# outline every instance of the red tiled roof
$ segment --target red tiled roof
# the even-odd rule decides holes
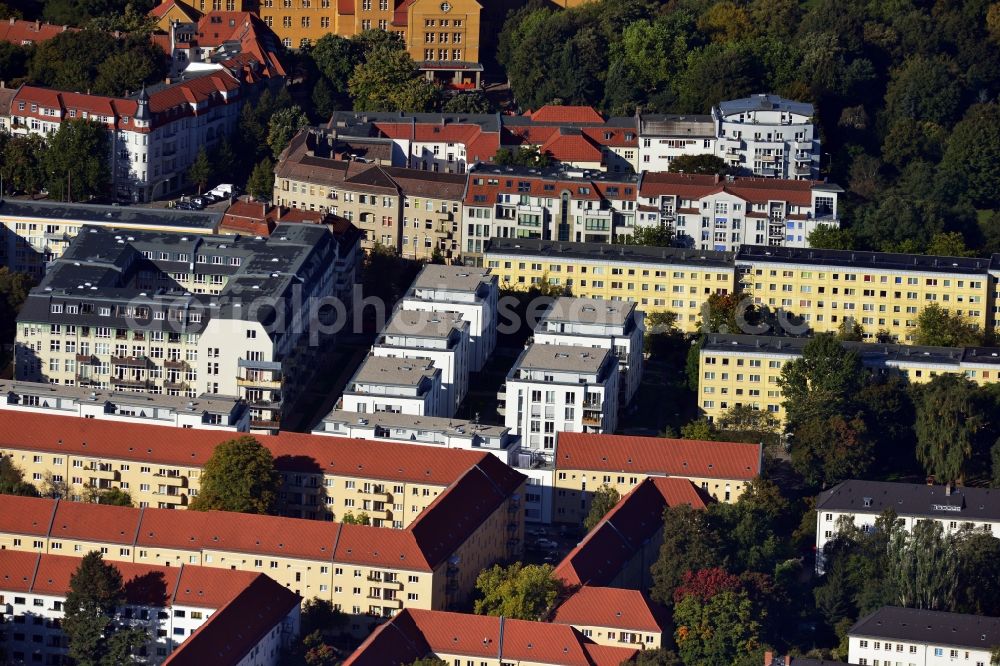
[[[122,576],[127,600],[134,604],[162,606],[180,605],[214,609],[222,608],[264,574],[251,572],[186,565],[175,567],[161,567],[147,564],[113,561]],[[70,578],[79,566],[81,559],[77,557],[0,549],[0,590],[62,596],[69,590]]]
[[[0,513],[0,520],[3,520],[4,532],[28,536],[43,536],[48,534],[57,504],[55,500],[9,495],[2,495],[3,509]]]
[[[631,490],[564,559],[555,569],[554,575],[570,586],[608,586],[642,545],[662,528],[664,507],[688,504],[701,510],[705,503],[689,480],[676,478],[648,478]]]
[[[552,135],[540,148],[541,153],[551,155],[553,159],[562,162],[594,162],[600,164],[603,156],[601,150],[596,146],[585,136],[581,133],[568,133],[561,131]]]
[[[266,236],[270,235],[277,223],[278,209],[266,203],[249,201],[244,199],[239,199],[231,204],[224,214],[220,226],[223,230]]]
[[[33,86],[24,85],[19,89],[11,104],[11,114],[18,117],[31,117],[50,122],[59,122],[63,119],[82,118],[85,112],[92,120],[94,115],[111,118],[109,125],[123,130],[136,131],[148,131],[148,129],[139,129],[131,121],[137,109],[137,103],[133,100],[70,92],[64,92]],[[42,114],[42,109],[53,109],[60,111],[61,119]],[[25,110],[18,110],[17,105],[20,101],[25,104]],[[37,109],[32,112],[32,104],[37,105]],[[124,118],[130,118],[129,122],[125,123]]]
[[[17,45],[22,45],[30,43],[35,44],[46,41],[66,31],[75,32],[80,29],[65,26],[11,18],[0,20],[0,41],[7,42]]]
[[[147,14],[154,18],[162,18],[171,8],[176,6],[185,16],[192,20],[196,20],[200,13],[192,7],[180,0],[162,0],[162,2],[151,9]]]
[[[115,458],[178,466],[199,467],[204,465],[218,444],[239,437],[242,433],[197,429],[179,429],[157,425],[137,424],[4,410],[0,415],[0,448],[71,454],[99,458]],[[253,435],[274,454],[276,467],[282,471],[322,472],[346,476],[362,476],[445,486],[452,483],[471,467],[491,457],[490,453],[385,442],[379,444],[380,456],[371,455],[372,443],[365,440],[287,432],[276,435]]]
[[[399,140],[409,140],[424,143],[462,143],[466,150],[466,158],[468,162],[492,160],[501,144],[499,132],[484,132],[479,125],[472,123],[448,123],[444,124],[428,122],[422,123],[397,123],[381,121],[374,123],[380,134],[386,137]]]
[[[613,647],[594,650],[595,645],[578,631],[566,625],[439,611],[405,609],[387,624],[379,628],[344,662],[344,666],[366,666],[370,665],[393,666],[409,663],[430,653],[459,655],[474,658],[565,666],[602,666],[621,663],[635,655],[636,650]]]
[[[650,172],[643,177],[640,195],[646,197],[673,195],[685,199],[698,199],[721,192],[725,192],[754,203],[765,203],[769,201],[786,201],[796,205],[803,205],[807,206],[811,204],[811,189],[822,181],[776,179],[745,177],[734,177],[730,180],[719,176],[703,174],[688,174],[664,172]]]
[[[762,454],[760,444],[672,439],[650,437],[562,432],[558,434],[556,468],[637,473],[685,477],[735,479],[751,480],[760,474]]]
[[[492,205],[497,202],[497,195],[501,193],[519,194],[547,198],[558,196],[564,190],[569,190],[572,199],[597,201],[601,199],[600,191],[593,182],[584,180],[565,181],[549,179],[526,173],[518,173],[509,175],[478,172],[471,172],[469,178],[464,200],[464,204],[481,206]],[[529,188],[526,192],[518,187],[521,182],[529,183]],[[490,185],[489,180],[498,180],[498,185]],[[476,196],[485,197],[485,201],[477,200]],[[545,189],[547,185],[552,189]]]
[[[260,573],[253,581],[225,606],[213,613],[209,620],[192,634],[163,662],[164,666],[203,666],[207,664],[240,664],[245,656],[301,602],[301,597]]]
[[[665,626],[662,610],[654,607],[653,602],[641,591],[617,588],[584,586],[580,588],[563,602],[556,610],[551,620],[552,622],[577,626],[606,627],[633,631],[662,632]]]
[[[50,533],[50,538],[71,540],[82,539],[109,544],[132,545],[135,541],[139,523],[139,512],[131,507],[63,501],[57,506]]]
[[[605,123],[604,117],[592,107],[586,106],[575,106],[545,105],[532,113],[526,114],[535,122],[578,123]]]
[[[597,144],[618,147],[634,147],[638,146],[637,132],[631,128],[625,129],[618,127],[608,127],[585,127],[581,128],[582,133]],[[610,133],[610,137],[604,136]],[[626,137],[630,134],[631,138]]]

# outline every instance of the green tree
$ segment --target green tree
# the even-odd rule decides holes
[[[199,149],[195,160],[189,168],[187,175],[189,181],[196,185],[198,194],[200,194],[207,185],[212,175],[212,165],[204,146]]]
[[[13,271],[8,267],[0,265],[0,345],[13,344],[15,340],[17,316],[31,289],[36,283],[34,277],[27,273]]]
[[[741,296],[735,293],[721,294],[716,292],[709,295],[703,304],[700,313],[699,330],[703,333],[740,333],[741,329],[738,321],[740,314],[746,311],[742,303]]]
[[[264,157],[254,168],[247,182],[246,190],[252,198],[263,201],[270,201],[274,187],[274,166],[270,158]]]
[[[356,66],[360,61],[362,54],[358,43],[335,34],[329,33],[320,37],[310,51],[310,55],[324,79],[335,94],[346,101],[348,90],[348,81]]]
[[[223,137],[209,152],[209,169],[210,173],[219,174],[233,174],[237,164],[238,158],[236,154],[232,143],[227,137]]]
[[[219,444],[203,468],[199,495],[193,500],[189,508],[198,511],[216,510],[264,514],[274,511],[280,485],[280,475],[275,471],[273,457],[270,451],[251,436],[242,436]]]
[[[746,404],[731,406],[728,411],[716,421],[716,427],[719,432],[719,436],[724,439],[733,439],[734,435],[748,437],[750,441],[763,442],[768,445],[773,445],[778,443],[781,428],[778,421],[770,412],[758,409]]]
[[[959,569],[958,562],[949,540],[945,538],[942,523],[932,520],[918,520],[909,531],[901,530],[896,532],[890,540],[887,560],[889,581],[895,593],[897,604],[904,607],[932,610],[950,610],[955,607],[957,594]]]
[[[678,315],[670,311],[654,311],[645,314],[644,322],[647,336],[654,335],[669,335],[677,331],[677,325]]]
[[[448,662],[445,661],[436,657],[425,657],[412,662],[407,666],[449,666]]]
[[[725,590],[706,599],[694,594],[687,595],[675,605],[673,617],[676,628],[674,636],[680,656],[685,664],[735,664],[749,659],[759,648],[759,617],[754,612],[753,605],[746,591]]]
[[[963,257],[972,256],[975,254],[969,250],[961,233],[957,232],[941,232],[932,236],[926,250],[926,254],[935,256],[954,257]]]
[[[706,417],[702,417],[686,424],[681,429],[681,438],[689,440],[712,441],[717,439],[717,432],[711,421]]]
[[[38,497],[39,493],[33,484],[24,480],[23,473],[12,461],[9,456],[0,456],[0,494],[7,494],[34,497]]]
[[[681,583],[686,572],[713,567],[721,563],[721,545],[718,534],[710,527],[707,513],[685,504],[667,507],[664,512],[664,535],[658,558],[650,569],[653,579],[650,595],[656,601],[667,606],[672,605],[675,590]]]
[[[84,556],[75,572],[71,575],[70,586],[64,605],[64,615],[61,626],[68,639],[68,654],[80,666],[111,666],[115,664],[140,663],[134,653],[147,638],[145,631],[137,627],[129,627],[116,621],[116,609],[125,599],[123,580],[119,571],[114,565],[105,563],[100,552],[93,550]]]
[[[351,511],[347,511],[341,518],[341,522],[345,524],[360,525],[371,525],[370,515],[363,511],[356,515]]]
[[[23,46],[7,42],[0,42],[0,70],[11,79],[18,79],[27,75],[29,62],[31,54],[30,47]]]
[[[92,88],[101,65],[114,55],[118,47],[116,41],[110,34],[95,31],[85,30],[62,32],[38,45],[31,59],[28,78],[32,83],[63,90],[72,90],[84,92]]]
[[[119,506],[133,506],[132,498],[128,492],[116,487],[105,489],[96,488],[87,484],[84,488],[83,499],[87,502]]]
[[[844,316],[837,330],[836,337],[838,341],[848,341],[859,342],[863,340],[864,330],[862,326],[853,317]]]
[[[120,49],[98,65],[93,87],[94,93],[112,96],[122,96],[136,93],[145,83],[155,83],[164,74],[162,51],[150,41],[147,36],[141,39],[130,38],[120,45]]]
[[[954,314],[934,302],[920,310],[918,315],[914,335],[914,344],[932,346],[958,347],[980,345],[983,341],[982,334],[977,325],[967,321],[960,315]]]
[[[816,416],[825,417],[851,413],[854,399],[864,382],[866,376],[859,354],[855,351],[846,349],[834,334],[820,333],[813,337],[804,347],[801,357],[783,365],[778,382],[784,397],[784,405],[790,426],[792,430],[809,418]]]
[[[995,168],[1000,161],[1000,103],[977,104],[968,110],[963,118],[955,127],[948,140],[941,164],[942,181],[965,195],[976,207],[991,208],[996,206],[996,192],[1000,191],[1000,172]]]
[[[618,502],[621,498],[620,493],[615,489],[603,483],[593,494],[588,514],[585,518],[583,523],[584,527],[587,532],[591,531]]]
[[[709,174],[724,175],[730,172],[730,168],[727,164],[724,159],[711,154],[702,154],[698,155],[683,155],[675,157],[669,164],[668,171],[676,173],[699,174]]]
[[[543,168],[551,165],[551,157],[546,153],[540,153],[538,147],[531,145],[526,146],[521,146],[514,150],[502,147],[498,149],[492,160],[495,165],[502,166],[520,166],[538,168]]]
[[[60,123],[58,130],[50,136],[43,160],[47,181],[47,187],[54,198],[68,201],[85,200],[108,191],[110,187],[109,155],[110,149],[107,129],[98,122],[80,119],[70,119]]]
[[[916,421],[915,426],[917,458],[928,474],[933,475],[938,483],[963,483],[968,474],[977,469],[978,458],[985,457],[980,455],[979,436],[985,424],[975,385],[963,376],[944,374],[934,377],[930,382],[915,388]]]
[[[4,189],[8,192],[21,192],[29,194],[37,194],[44,186],[46,177],[44,163],[47,146],[43,138],[34,134],[15,136],[9,139],[3,149],[0,171],[4,180]]]
[[[1000,612],[1000,540],[984,529],[962,528],[948,541],[958,563],[955,611],[965,613],[989,616],[997,616]]]
[[[344,107],[339,97],[325,77],[319,77],[313,87],[310,97],[316,117],[322,122],[329,120],[333,113]]]
[[[488,97],[481,91],[475,91],[460,93],[450,98],[443,104],[442,109],[444,112],[451,113],[486,114],[494,112],[494,108]]]
[[[901,119],[912,121],[928,121],[941,125],[949,124],[954,118],[961,102],[961,88],[954,71],[954,66],[942,57],[928,57],[921,55],[915,55],[906,59],[903,64],[892,72],[885,99],[886,113],[892,120]]]
[[[562,582],[553,576],[553,567],[549,565],[525,565],[517,562],[505,568],[498,565],[481,571],[476,581],[476,588],[480,596],[474,603],[475,614],[499,616],[510,618],[528,620],[541,620],[552,606],[562,591]]]
[[[308,125],[308,117],[297,105],[286,109],[282,109],[273,114],[269,121],[268,144],[276,160],[285,149],[291,140],[300,130]]]
[[[839,414],[826,415],[816,414],[800,420],[791,438],[791,453],[792,465],[808,484],[828,486],[846,479],[862,477],[873,466],[875,454],[874,437],[861,414],[851,417]]]
[[[349,80],[348,86],[355,110],[368,111],[405,111],[416,112],[432,110],[437,101],[438,92],[434,85],[420,75],[413,60],[405,50],[378,47],[367,55],[366,61],[356,67]]]
[[[683,666],[683,662],[677,654],[671,650],[662,647],[657,649],[646,649],[638,651],[634,657],[629,661],[623,663],[638,666]]]
[[[665,225],[637,226],[633,231],[632,235],[620,235],[618,242],[628,245],[636,245],[660,247],[668,247],[672,246],[674,235],[672,229]]]

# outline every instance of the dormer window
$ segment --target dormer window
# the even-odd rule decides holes
[[[872,506],[872,498],[870,497],[864,497],[863,500],[863,506],[867,508]]]
[[[74,118],[77,116],[77,112],[75,109],[71,109],[70,111],[69,109],[69,116],[70,118]]]

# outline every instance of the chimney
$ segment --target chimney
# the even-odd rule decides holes
[[[262,202],[262,216],[266,221],[267,213],[267,206],[266,202]]]
[[[766,651],[764,654],[764,666],[771,666],[773,660],[773,656],[774,656],[772,651]]]
[[[36,19],[35,24],[35,30],[36,32],[40,31],[41,21]]]
[[[718,184],[720,180],[720,176],[717,172],[714,176],[714,181],[717,185]]]
[[[952,492],[952,486],[950,482],[949,482],[945,484],[945,495],[947,496],[951,496]]]

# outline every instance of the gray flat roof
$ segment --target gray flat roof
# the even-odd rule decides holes
[[[756,111],[777,110],[783,110],[802,115],[813,116],[813,105],[784,98],[778,95],[768,94],[756,94],[748,97],[720,102],[718,106],[723,114],[731,114]]]
[[[988,651],[1000,644],[1000,618],[948,612],[885,606],[858,620],[847,633],[851,636],[868,637]]]
[[[993,365],[1000,365],[1000,348],[974,347],[940,347],[879,343],[843,342],[844,347],[858,352],[866,363],[896,362],[958,365],[962,363],[975,363]],[[711,333],[706,336],[702,347],[703,351],[779,354],[793,356],[801,355],[804,348],[811,338],[807,337],[802,338]]]
[[[558,371],[597,373],[603,365],[610,352],[610,350],[566,345],[532,344],[523,353],[513,368],[518,369],[540,369]]]
[[[453,290],[473,293],[477,291],[480,285],[495,280],[489,269],[463,266],[451,266],[430,264],[423,267],[412,284],[412,288]]]
[[[938,519],[949,519],[961,522],[972,521],[1000,521],[1000,489],[990,489],[966,487],[955,487],[949,493],[945,486],[857,480],[848,480],[820,493],[817,498],[816,509],[877,515],[890,508],[898,515],[915,516]]]
[[[511,430],[505,426],[495,426],[475,423],[471,421],[442,417],[409,415],[400,413],[384,412],[367,413],[333,410],[324,418],[322,422],[349,424],[362,427],[367,426],[375,427],[404,428],[442,432],[452,435],[469,437],[476,435],[501,437]]]
[[[124,228],[147,227],[177,227],[210,232],[218,228],[222,218],[222,212],[189,211],[135,206],[117,206],[53,202],[44,200],[34,201],[18,199],[2,199],[0,203],[0,216],[32,219],[99,224]]]
[[[460,329],[467,325],[460,314],[448,312],[399,310],[395,312],[383,331],[384,335],[408,335],[421,337],[440,338],[447,339],[456,328]]]
[[[489,163],[478,163],[468,169],[470,178],[480,175],[492,175],[514,177],[530,177],[566,181],[607,182],[629,184],[638,184],[640,178],[639,174],[627,172],[610,172],[594,169],[581,169],[563,165],[542,168],[519,166],[501,166]]]
[[[12,394],[71,399],[79,402],[98,403],[110,402],[115,404],[153,408],[158,407],[189,413],[208,412],[229,414],[243,401],[238,397],[213,394],[202,394],[196,398],[158,394],[116,391],[105,389],[58,385],[40,382],[0,380],[0,394]]]
[[[968,274],[986,274],[991,268],[1000,270],[1000,254],[995,254],[990,258],[949,257],[928,255],[887,253],[860,251],[742,245],[736,254],[736,262],[757,262],[799,264],[814,266],[841,267],[858,270],[867,268],[896,271],[911,271]]]
[[[635,302],[602,300],[589,298],[563,296],[557,298],[543,316],[541,321],[559,321],[592,324],[601,324],[623,326],[633,317],[636,306]]]
[[[674,265],[683,264],[734,270],[733,253],[715,251],[668,247],[551,241],[536,239],[515,239],[494,237],[489,242],[484,254],[509,255],[531,257],[543,257],[553,260],[617,261],[633,263]]]
[[[389,357],[381,357],[369,356],[363,363],[353,378],[352,383],[384,384],[390,385],[415,387],[419,386],[425,377],[431,377],[435,374],[440,372],[431,361],[423,359],[408,359]]]

